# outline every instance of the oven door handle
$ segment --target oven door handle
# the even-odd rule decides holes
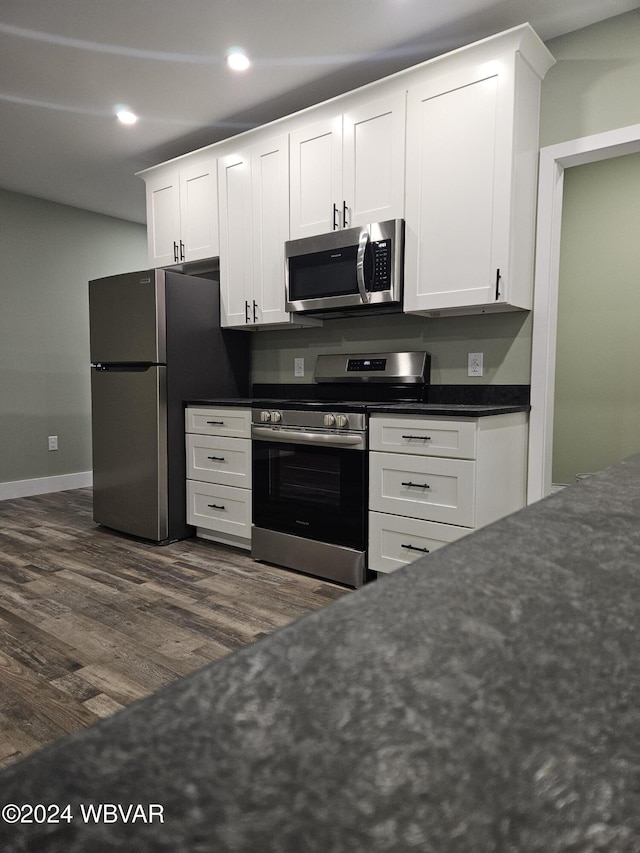
[[[295,444],[312,444],[320,446],[335,446],[347,449],[357,449],[364,450],[366,447],[364,434],[332,434],[305,432],[294,430],[272,429],[268,427],[253,426],[251,433],[253,439]]]
[[[363,303],[368,304],[370,300],[370,294],[367,292],[364,273],[364,264],[366,248],[369,242],[370,236],[368,230],[364,229],[361,232],[357,251],[356,270],[356,277],[358,289]]]

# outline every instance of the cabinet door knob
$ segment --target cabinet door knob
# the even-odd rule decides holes
[[[346,202],[346,200],[343,200],[343,228],[347,228],[347,218],[348,208]]]
[[[174,241],[173,245],[174,249],[174,262],[176,262],[177,263],[179,259],[178,254],[178,246],[177,242]]]
[[[222,510],[226,509],[224,505],[222,505],[208,504],[207,506],[210,508]]]
[[[225,457],[209,456],[206,458],[212,461],[225,461]]]
[[[339,217],[339,210],[335,203],[333,205],[333,230],[338,230],[340,227],[339,222],[339,218],[337,222],[335,217]]]
[[[250,318],[249,311],[250,306],[248,301],[245,301],[245,321],[247,324],[251,322]]]
[[[402,487],[403,486],[412,487],[425,489],[429,489],[430,487],[428,484],[424,483],[423,484],[415,483],[411,481],[406,481],[408,482],[401,482]]]

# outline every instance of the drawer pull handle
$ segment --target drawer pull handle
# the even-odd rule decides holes
[[[209,456],[207,458],[212,461],[225,461],[225,457]]]
[[[429,489],[430,487],[429,485],[425,483],[421,484],[415,483],[411,481],[406,481],[408,482],[401,482],[402,487],[403,486],[421,488],[425,489]]]
[[[402,438],[405,439],[409,440],[414,439],[423,440],[427,441],[432,439],[432,437],[430,436],[412,435],[402,435]]]
[[[429,549],[423,547],[419,547],[409,544],[401,543],[401,547],[410,550],[414,551],[418,551],[426,554],[430,553]]]
[[[209,425],[218,425],[223,426],[225,422],[223,421],[207,421],[206,423]]]
[[[208,504],[207,506],[210,508],[221,510],[225,510],[226,507],[223,505]]]

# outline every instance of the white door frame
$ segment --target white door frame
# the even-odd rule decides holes
[[[612,158],[640,151],[640,124],[630,126],[545,147],[540,150],[535,278],[532,341],[531,398],[528,474],[528,502],[532,503],[550,493],[551,485],[558,292],[564,168]]]

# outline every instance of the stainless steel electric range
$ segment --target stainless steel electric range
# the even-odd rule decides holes
[[[255,400],[252,411],[253,509],[252,554],[254,558],[357,587],[362,586],[367,578],[368,498],[368,413],[375,404],[406,401],[425,401],[429,379],[430,357],[425,351],[317,356],[312,400],[273,399]]]

